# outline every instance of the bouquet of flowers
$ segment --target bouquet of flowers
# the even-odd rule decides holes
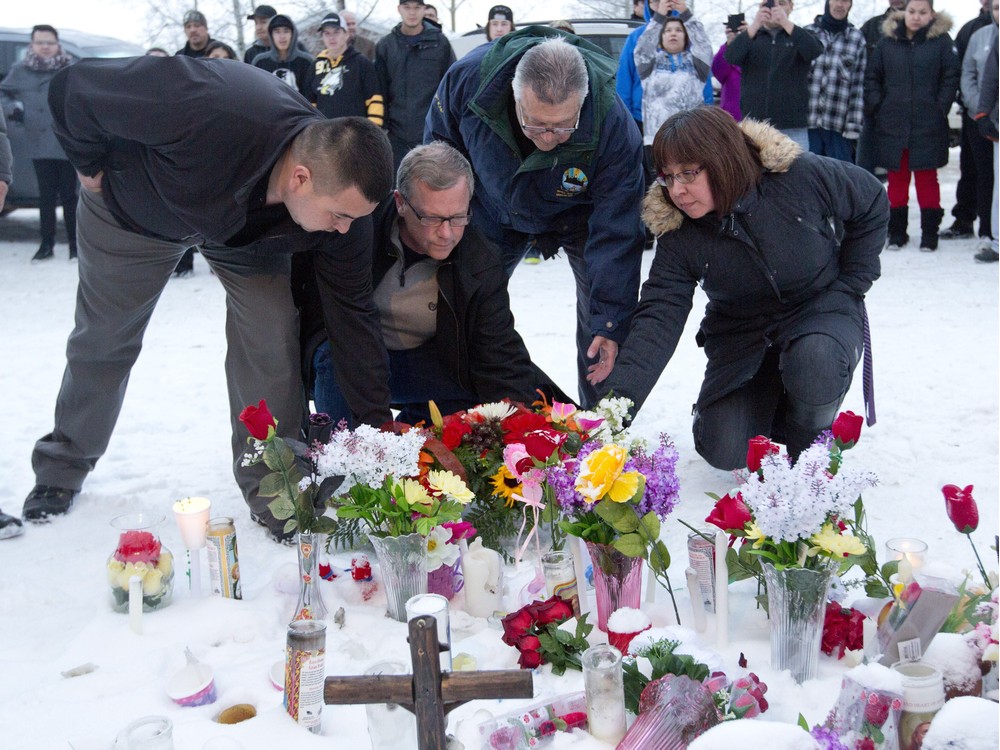
[[[248,440],[253,450],[244,456],[243,466],[251,466],[262,462],[273,471],[263,477],[258,488],[259,497],[274,497],[267,507],[276,520],[286,521],[283,531],[287,535],[298,531],[304,533],[330,533],[336,529],[336,520],[321,514],[326,499],[339,482],[335,478],[325,482],[317,476],[313,452],[305,443],[276,436],[277,421],[268,408],[265,400],[261,400],[258,405],[245,407],[239,417],[250,434]],[[314,447],[320,445],[333,424],[327,414],[312,414],[310,418],[310,440]]]
[[[847,412],[838,417],[831,431],[823,434],[794,461],[762,435],[750,440],[746,472],[738,492],[720,497],[706,521],[743,540],[743,546],[750,545],[748,553],[770,561],[779,569],[793,567],[816,569],[837,563],[843,573],[869,551],[868,545],[852,532],[858,528],[863,509],[860,498],[862,491],[877,484],[877,479],[872,472],[842,470],[842,451],[857,442],[857,432],[845,428],[846,419],[860,428],[860,417]]]
[[[315,448],[315,460],[319,481],[335,478],[343,481],[329,504],[335,507],[338,519],[362,521],[371,535],[385,537],[419,533],[426,538],[437,525],[460,520],[464,508],[474,497],[462,478],[449,471],[421,470],[419,459],[426,438],[420,430],[413,429],[400,433],[383,432],[365,424],[353,430],[341,429],[333,431],[329,442]]]
[[[544,663],[551,663],[553,674],[562,675],[568,667],[582,672],[580,655],[590,646],[586,639],[593,627],[586,622],[586,614],[580,617],[574,632],[561,629],[560,625],[573,617],[572,604],[554,595],[549,600],[532,602],[521,609],[504,617],[501,622],[504,633],[502,637],[503,642],[519,651],[518,665],[524,669],[532,669]]]
[[[545,469],[546,488],[563,519],[558,524],[562,531],[588,542],[610,546],[627,557],[644,559],[673,595],[666,573],[670,559],[666,546],[659,540],[661,523],[671,512],[679,499],[679,482],[676,475],[677,451],[666,435],[661,435],[658,445],[652,450],[642,442],[635,442],[629,447],[616,442],[605,443],[597,439],[586,441],[577,455]]]

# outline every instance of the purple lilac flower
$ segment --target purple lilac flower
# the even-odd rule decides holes
[[[818,725],[813,727],[810,733],[813,738],[819,743],[822,750],[850,750],[850,748],[842,742],[838,734],[833,730]]]
[[[600,441],[592,440],[583,444],[576,458],[568,458],[559,464],[547,467],[545,471],[547,484],[552,488],[554,496],[561,510],[571,518],[585,513],[590,509],[591,505],[586,498],[574,489],[580,462],[587,456],[602,445]]]
[[[625,465],[625,470],[637,470],[645,476],[646,482],[645,492],[637,508],[639,514],[644,515],[652,510],[661,521],[674,509],[679,497],[679,481],[676,475],[676,465],[678,458],[678,453],[666,434],[661,434],[659,445],[651,455],[642,447],[637,448]]]
[[[833,446],[835,441],[832,430],[828,429],[819,433],[814,440],[812,444],[815,445],[821,445],[829,451]]]

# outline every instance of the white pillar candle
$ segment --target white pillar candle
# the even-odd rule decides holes
[[[439,656],[441,672],[452,671],[452,660],[448,600],[443,596],[436,594],[419,594],[407,600],[405,607],[407,622],[425,615],[429,615],[435,618],[438,639],[441,649]]]
[[[726,555],[728,548],[728,535],[720,529],[716,535],[716,612],[717,646],[722,649],[728,647],[728,566],[726,560]]]
[[[137,575],[132,575],[129,580],[129,598],[128,603],[129,619],[129,625],[132,632],[136,634],[142,634],[142,612],[143,608],[142,591],[142,579]]]
[[[688,567],[685,572],[689,596],[692,609],[693,619],[696,632],[701,633],[705,632],[706,626],[706,619],[705,612],[700,591],[700,587],[696,570],[692,567]]]
[[[464,581],[463,589],[465,596],[465,609],[471,616],[487,618],[491,616],[501,607],[502,597],[502,560],[496,551],[483,547],[480,539],[476,539],[468,546],[468,551],[463,553],[461,559]]]
[[[172,506],[181,535],[183,544],[189,552],[190,568],[190,588],[194,597],[200,597],[201,590],[200,550],[206,546],[206,542],[211,505],[210,499],[202,497],[189,497],[176,501]]]

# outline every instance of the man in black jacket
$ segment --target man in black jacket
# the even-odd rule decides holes
[[[258,5],[246,19],[254,21],[255,31],[254,43],[246,49],[243,59],[245,63],[252,64],[255,57],[259,55],[270,51],[270,36],[268,32],[268,25],[271,19],[277,15],[277,11],[271,5]]]
[[[36,522],[68,511],[85,478],[106,449],[122,404],[129,375],[157,300],[184,248],[199,245],[227,294],[227,339],[226,372],[233,432],[234,472],[253,517],[281,538],[283,525],[272,517],[256,488],[266,468],[242,466],[247,434],[237,418],[243,407],[265,398],[279,422],[279,435],[297,438],[303,416],[296,313],[289,289],[289,252],[316,250],[328,327],[335,332],[341,357],[335,363],[355,419],[377,425],[389,418],[386,362],[371,294],[369,247],[351,243],[351,231],[368,231],[368,216],[391,187],[390,148],[382,131],[363,118],[326,119],[279,79],[248,65],[212,65],[182,57],[145,57],[120,60],[87,60],[67,68],[51,80],[49,100],[56,134],[83,185],[79,223],[79,282],[75,327],[67,345],[67,364],[56,406],[54,431],[37,441],[32,459],[37,484],[24,502],[23,517]]]
[[[561,401],[569,401],[532,362],[521,337],[515,330],[507,290],[507,281],[499,251],[476,230],[468,226],[474,181],[470,164],[456,149],[440,141],[413,148],[404,158],[397,174],[397,189],[374,213],[373,288],[390,362],[390,385],[393,407],[401,409],[399,420],[410,423],[430,419],[428,401],[433,400],[443,414],[506,398],[529,403],[538,397],[537,388]],[[314,358],[316,407],[334,419],[349,418],[340,389],[328,366],[329,351],[324,341]],[[306,301],[303,324],[315,330],[318,322],[308,311],[316,306]]]
[[[442,78],[455,59],[454,53],[448,41],[439,28],[424,20],[424,0],[405,0],[397,6],[402,20],[376,44],[375,66],[386,107],[386,127],[393,149],[394,165],[397,169],[403,156],[413,147],[423,142],[424,123],[431,101]]]
[[[197,10],[189,10],[183,18],[183,28],[187,41],[184,47],[178,50],[175,54],[195,58],[203,58],[206,53],[206,47],[212,40],[207,27],[207,20],[203,13]]]

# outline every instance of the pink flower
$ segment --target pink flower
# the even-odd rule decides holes
[[[465,521],[444,522],[440,525],[448,529],[453,533],[449,542],[455,543],[464,539],[472,538],[477,532],[476,528],[470,523]]]
[[[529,469],[534,468],[535,464],[533,458],[527,451],[523,443],[512,443],[505,447],[503,453],[504,463],[506,467],[519,481],[523,481],[523,476]]]
[[[576,406],[570,403],[563,403],[553,400],[552,404],[551,413],[553,417],[556,421],[564,421],[577,411]]]

